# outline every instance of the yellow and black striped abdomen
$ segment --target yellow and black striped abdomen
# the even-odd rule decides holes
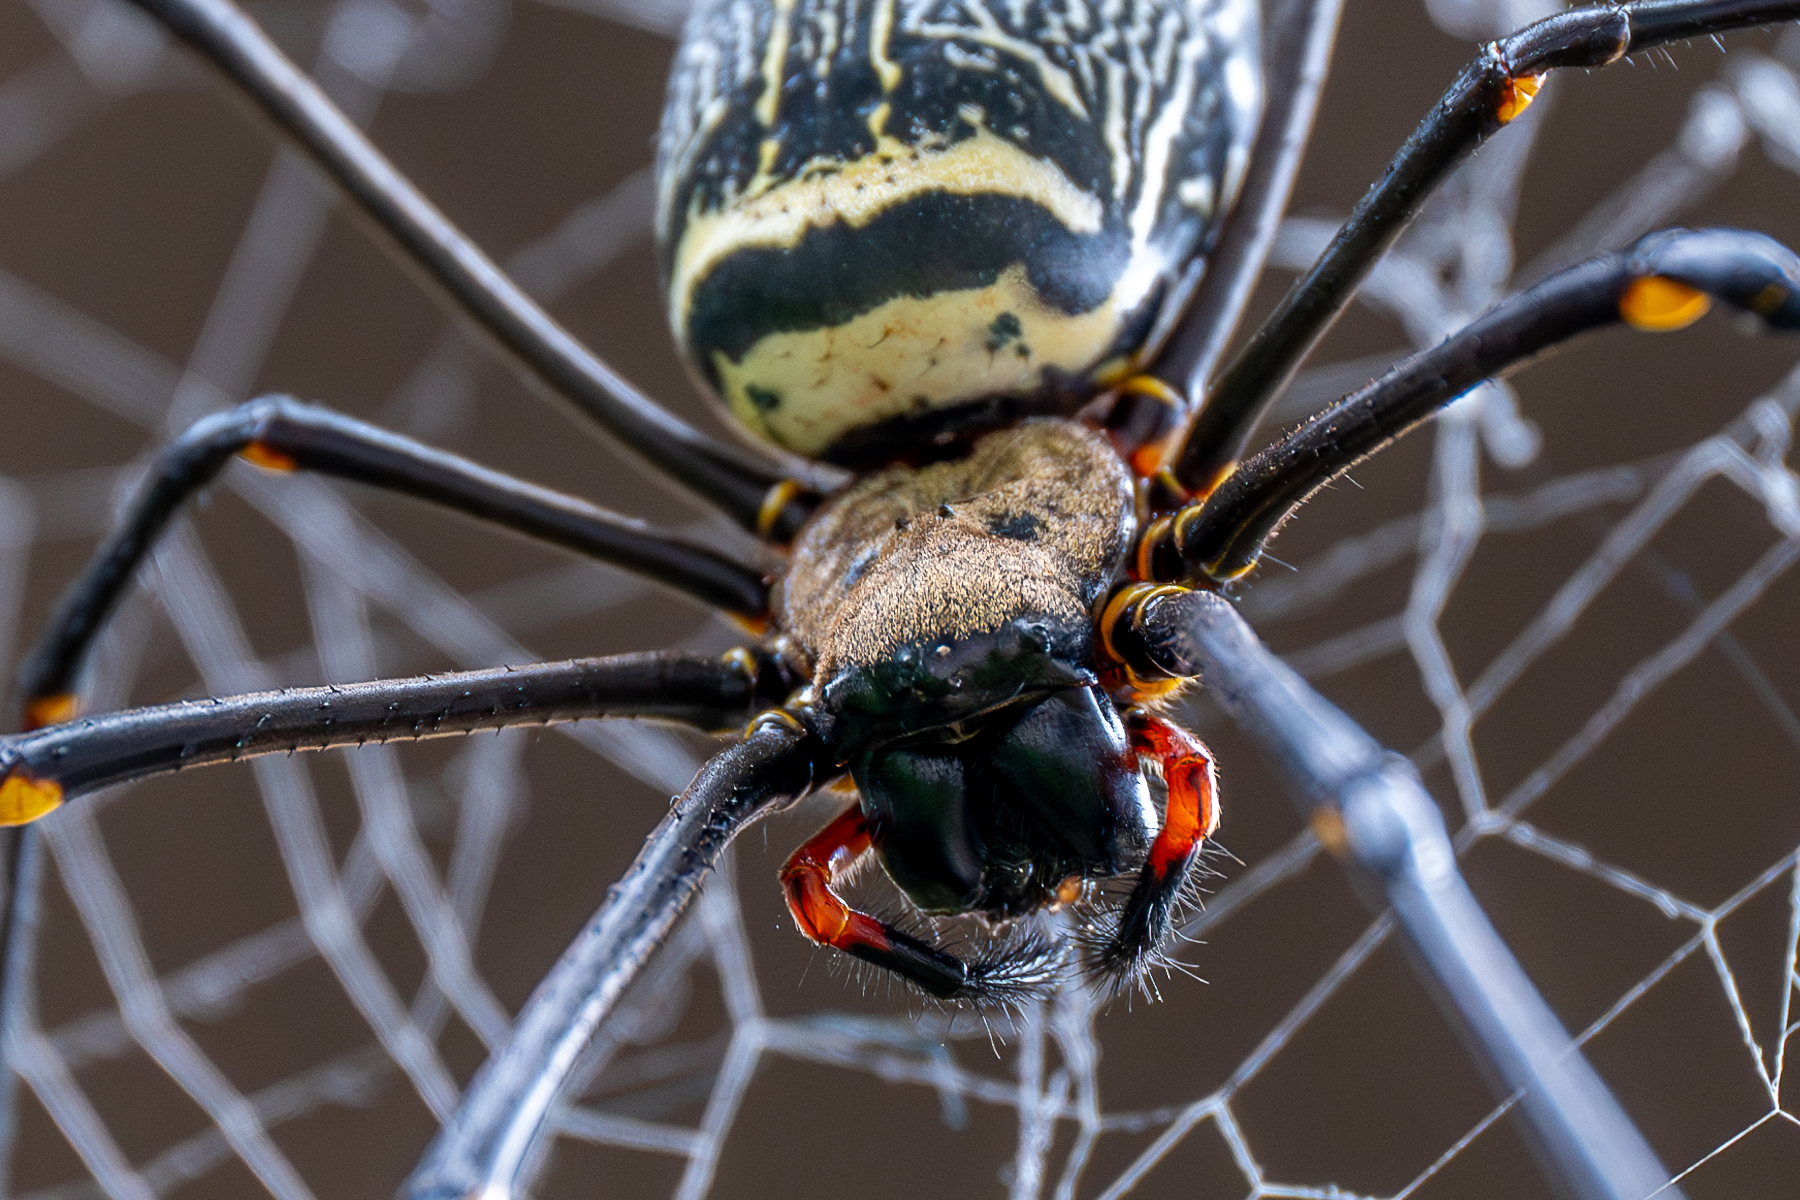
[[[1235,191],[1260,103],[1254,0],[1140,0],[989,3],[974,0],[704,0],[693,16],[673,76],[660,149],[659,244],[672,328],[694,367],[749,429],[790,451],[845,461],[879,459],[933,437],[1074,407],[1108,377],[1130,369],[1184,270],[1191,269]]]

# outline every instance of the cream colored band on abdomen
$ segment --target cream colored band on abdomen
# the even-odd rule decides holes
[[[693,290],[723,261],[742,250],[794,248],[809,231],[841,221],[860,229],[898,204],[932,193],[1013,198],[1036,203],[1073,234],[1099,233],[1104,217],[1103,201],[1074,184],[1054,162],[1030,155],[1015,144],[980,127],[975,135],[942,149],[914,147],[884,135],[873,153],[851,163],[812,163],[798,178],[768,188],[724,209],[690,213],[681,235],[672,267],[669,295],[671,324],[685,340]]]
[[[1120,315],[1112,299],[1089,312],[1071,315],[1039,300],[1022,267],[1014,265],[989,286],[923,297],[898,297],[840,326],[766,335],[736,364],[720,351],[712,356],[725,398],[744,426],[801,455],[816,456],[852,429],[985,396],[1031,393],[1043,385],[1046,367],[1078,375],[1090,373],[1119,336]],[[1010,322],[995,323],[1007,313],[1017,321],[1016,335]]]

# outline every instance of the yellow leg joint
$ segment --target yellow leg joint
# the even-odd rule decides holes
[[[1122,667],[1126,683],[1146,702],[1172,694],[1185,686],[1187,680],[1158,673],[1148,677],[1140,674],[1129,651],[1116,644],[1117,635],[1125,631],[1135,632],[1141,619],[1144,605],[1150,600],[1164,596],[1180,594],[1190,590],[1177,584],[1133,583],[1120,588],[1104,607],[1097,623],[1103,657]]]
[[[1322,805],[1314,809],[1309,822],[1312,831],[1324,848],[1335,857],[1343,858],[1348,850],[1348,833],[1340,810],[1333,806]]]
[[[1210,478],[1201,481],[1191,492],[1190,509],[1197,513],[1200,504],[1221,486],[1235,471],[1239,465],[1237,461],[1232,461],[1219,467]]]
[[[27,773],[21,772],[0,780],[0,826],[15,826],[31,823],[59,807],[63,802],[63,789],[57,782],[37,779]]]
[[[1710,309],[1712,300],[1706,293],[1664,277],[1651,275],[1632,280],[1619,300],[1619,311],[1623,321],[1639,331],[1655,332],[1678,330],[1695,322]]]
[[[742,672],[744,676],[754,684],[759,672],[757,661],[752,653],[744,647],[735,647],[721,655],[722,661]]]
[[[800,484],[793,480],[782,480],[768,490],[760,507],[757,518],[757,533],[765,539],[769,539],[788,504],[804,491]]]
[[[1112,411],[1103,422],[1116,447],[1139,478],[1148,479],[1159,473],[1171,441],[1179,429],[1188,406],[1182,394],[1164,381],[1150,375],[1137,374],[1121,379],[1114,388],[1117,397]]]
[[[771,618],[766,614],[754,616],[742,613],[726,612],[725,616],[741,629],[751,636],[759,637],[767,633],[771,626]]]
[[[1155,558],[1159,549],[1167,542],[1172,526],[1172,517],[1164,516],[1152,521],[1144,530],[1139,539],[1134,565],[1136,579],[1140,582],[1153,582],[1157,581]]]

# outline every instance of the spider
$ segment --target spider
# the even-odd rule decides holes
[[[864,471],[859,483],[830,493],[824,471],[778,471],[661,416],[518,303],[479,263],[453,257],[432,213],[411,208],[305,91],[262,95],[315,146],[497,334],[633,446],[794,555],[773,596],[759,573],[711,552],[306,405],[264,400],[195,427],[166,454],[144,499],[80,581],[26,670],[33,733],[9,742],[4,800],[26,821],[87,788],[156,770],[256,752],[615,712],[724,724],[745,708],[764,712],[692,788],[677,818],[756,810],[849,773],[862,798],[792,858],[782,876],[801,929],[947,999],[1002,999],[1029,991],[1064,968],[1063,948],[1029,940],[968,960],[848,909],[832,890],[842,871],[871,851],[920,909],[1008,917],[1086,900],[1094,882],[1122,878],[1131,891],[1116,918],[1095,914],[1089,969],[1129,979],[1153,957],[1217,808],[1206,750],[1157,713],[1171,686],[1196,674],[1172,614],[1184,587],[1219,587],[1251,570],[1268,538],[1307,496],[1468,387],[1590,327],[1622,319],[1648,330],[1686,324],[1717,296],[1783,329],[1796,324],[1793,259],[1764,239],[1731,231],[1673,232],[1555,277],[1248,459],[1242,453],[1267,402],[1432,184],[1471,146],[1521,109],[1549,67],[1595,64],[1665,41],[1794,15],[1794,6],[1672,4],[1581,11],[1534,26],[1477,61],[1312,273],[1192,410],[1139,372],[1209,375],[1230,322],[1217,314],[1259,254],[1217,222],[1280,200],[1282,159],[1252,156],[1252,101],[1221,121],[1233,64],[1255,57],[1248,13],[1219,5],[1195,21],[1237,11],[1236,38],[1215,35],[1192,104],[1211,96],[1203,152],[1172,138],[1198,169],[1139,187],[1136,206],[1063,186],[1104,142],[1018,154],[1059,122],[1004,127],[988,105],[904,82],[932,73],[985,85],[997,68],[940,57],[927,43],[870,64],[875,89],[850,106],[827,89],[821,113],[858,112],[850,140],[926,175],[865,181],[820,159],[836,144],[768,146],[763,130],[815,80],[787,74],[778,103],[731,94],[725,131],[682,166],[679,121],[707,107],[679,90],[705,82],[691,61],[678,74],[663,220],[677,336],[749,425],[780,446]],[[769,629],[757,645],[717,663],[661,656],[338,690],[322,720],[316,693],[73,720],[72,684],[85,649],[163,520],[235,453],[276,470],[311,469],[412,493],[632,567]],[[869,313],[870,271],[849,271],[828,299],[804,292],[844,252],[770,240],[782,191],[771,178],[810,188],[889,187],[863,225],[850,215],[814,223],[829,234],[876,229],[891,209],[902,234],[870,243],[904,275],[879,295],[932,301],[900,349],[905,363],[957,339],[975,386],[934,392],[891,387],[867,368],[876,397],[807,390],[780,361]],[[1093,240],[1025,266],[1101,298],[1083,309],[1010,259],[908,254],[932,223],[1020,234],[1008,255],[1053,242],[1017,215],[1042,195],[1065,205],[1052,216]],[[221,6],[214,27],[171,5],[171,22],[244,73],[265,48]],[[959,153],[974,157],[1001,214],[928,210]],[[1054,78],[1002,73],[1006,89],[1055,114]],[[646,862],[633,877],[692,892],[689,864]],[[942,326],[948,293],[967,293],[978,320]],[[1264,130],[1281,127],[1283,89],[1271,81]],[[978,285],[918,274],[947,260]],[[1143,767],[1166,780],[1163,811],[1151,803]],[[716,211],[740,220],[715,222],[697,243],[687,226]],[[717,43],[696,38],[689,55],[716,54]],[[696,299],[714,281],[734,298]]]

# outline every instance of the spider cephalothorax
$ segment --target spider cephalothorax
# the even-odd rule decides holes
[[[1051,976],[1059,954],[1035,945],[972,966],[851,911],[830,891],[830,883],[870,849],[914,906],[933,914],[973,912],[1001,920],[1088,895],[1089,881],[1142,872],[1145,912],[1098,937],[1097,967],[1130,972],[1155,950],[1200,839],[1217,818],[1205,770],[1199,791],[1176,789],[1169,803],[1196,811],[1163,827],[1138,762],[1141,754],[1162,759],[1155,737],[1176,737],[1182,755],[1203,755],[1196,743],[1132,708],[1130,688],[1113,689],[1093,614],[1127,562],[1138,524],[1134,478],[1105,435],[1074,421],[1044,417],[979,439],[962,458],[921,467],[896,466],[872,475],[834,499],[803,532],[778,599],[777,622],[811,665],[812,704],[861,794],[857,805],[798,852],[783,875],[796,921],[808,935],[895,970],[939,996],[985,996]]]

